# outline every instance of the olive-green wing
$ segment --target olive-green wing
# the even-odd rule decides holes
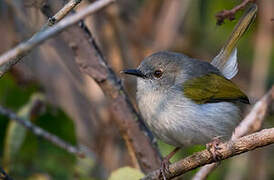
[[[198,77],[188,80],[184,83],[183,88],[184,95],[199,104],[218,102],[227,101],[229,102],[238,101],[249,104],[249,101],[247,96],[231,81],[220,75],[211,73],[212,74],[209,74]]]

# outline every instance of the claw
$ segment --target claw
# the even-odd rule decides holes
[[[222,149],[219,146],[221,142],[221,141],[220,137],[217,137],[213,139],[213,141],[207,144],[206,143],[206,148],[212,155],[214,161],[217,162],[221,160],[221,156],[222,157],[220,152],[218,151]]]
[[[180,148],[178,147],[176,147],[173,151],[164,158],[161,163],[160,172],[159,179],[167,180],[166,176],[170,173],[169,169],[170,161],[169,161],[173,156]]]
[[[168,179],[165,177],[170,173],[169,169],[169,165],[170,165],[169,159],[166,158],[165,157],[161,163],[160,172],[160,177],[158,178],[161,178],[162,176],[163,180],[164,180]]]

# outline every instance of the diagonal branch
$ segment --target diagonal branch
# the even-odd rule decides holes
[[[259,132],[245,136],[241,138],[234,140],[229,141],[225,143],[220,144],[220,150],[217,151],[220,153],[220,159],[222,160],[241,154],[255,149],[261,147],[269,145],[274,143],[274,127],[269,129],[265,129]],[[167,179],[171,179],[189,171],[204,165],[214,162],[212,155],[208,150],[203,150],[205,151],[198,152],[179,161],[171,165],[170,165],[169,169],[170,173],[167,177]],[[157,180],[160,174],[160,170],[156,170],[145,177],[141,180]]]
[[[74,7],[75,7],[77,3],[73,3],[71,4],[75,6],[69,6],[71,8],[67,8],[67,6],[65,6],[67,10],[65,10],[61,12],[53,17],[54,19],[51,18],[46,26],[42,28],[42,30],[37,33],[28,40],[19,44],[19,45],[0,56],[0,77],[2,77],[4,73],[8,71],[12,66],[18,62],[34,48],[46,40],[62,31],[66,28],[76,23],[85,17],[99,10],[114,1],[115,0],[101,0],[95,2],[79,12],[75,14],[65,18],[58,23],[54,26],[49,28],[45,28],[49,25],[50,25],[61,18],[62,18]],[[77,2],[79,1],[74,1]]]
[[[1,114],[7,117],[12,120],[14,120],[29,130],[36,135],[41,137],[51,142],[61,148],[64,149],[73,154],[75,154],[81,157],[84,157],[86,154],[86,152],[84,152],[76,147],[75,147],[61,139],[55,135],[48,132],[37,126],[33,124],[29,121],[27,121],[17,116],[16,113],[12,112],[12,111],[1,106],[0,107],[0,114]],[[87,149],[82,149],[85,151],[87,151]],[[89,152],[88,155],[90,154]]]
[[[232,137],[233,140],[241,137],[250,133],[252,133],[258,131],[261,127],[263,121],[265,117],[269,107],[272,103],[274,100],[274,86],[272,86],[272,88],[256,103],[250,112],[240,124],[236,127],[235,132]]]
[[[48,20],[47,26],[51,26],[55,24],[65,17],[68,13],[72,11],[82,0],[70,0],[67,4],[52,17],[51,16]]]
[[[62,19],[82,1],[80,0],[70,0],[67,4],[52,17],[50,17],[45,25],[26,42],[28,42],[33,41],[31,40],[35,39],[48,28],[53,25],[60,21]],[[19,55],[18,53],[18,57],[14,57],[11,59],[7,60],[7,62],[2,65],[0,65],[0,78],[2,77],[4,73],[8,71],[11,67],[22,59],[27,53],[23,55]],[[45,6],[44,10],[46,11],[47,8]],[[20,49],[16,52],[20,53]],[[9,3],[11,3],[10,1]]]
[[[140,117],[136,112],[133,106],[130,102],[124,90],[120,80],[114,73],[112,69],[108,66],[99,48],[85,25],[82,22],[77,25],[67,29],[63,34],[65,34],[69,37],[68,40],[76,41],[71,48],[76,52],[76,60],[81,69],[93,78],[100,86],[110,101],[110,105],[113,113],[116,117],[117,123],[123,136],[127,143],[129,149],[133,150],[134,158],[139,161],[140,166],[145,173],[157,168],[160,164],[160,160],[158,152],[152,147],[151,142],[148,136],[151,137],[148,130],[147,131]],[[13,62],[12,60],[16,58],[20,59],[32,49],[46,40],[62,31],[66,28],[76,23],[88,15],[100,9],[114,1],[112,0],[101,0],[95,2],[78,12],[70,16],[65,18],[52,27],[47,29],[34,38],[20,44],[10,51],[1,56],[0,57],[0,66],[7,63]],[[2,76],[4,72],[0,72],[0,76]],[[68,31],[72,28],[72,32]],[[78,44],[80,48],[76,48]]]
[[[150,172],[160,166],[160,158],[159,153],[155,147],[154,149],[155,141],[151,133],[145,126],[139,114],[137,113],[129,99],[122,85],[120,78],[116,76],[112,69],[108,66],[107,61],[104,57],[98,45],[93,38],[92,34],[83,22],[82,22],[75,26],[69,28],[61,34],[67,44],[69,44],[74,53],[76,62],[82,72],[93,78],[103,91],[109,103],[110,109],[115,118],[114,118],[116,125],[119,129],[122,136],[126,143],[131,159],[132,164],[136,167],[142,169],[144,173]]]
[[[116,76],[111,67],[106,63],[108,62],[104,57],[101,50],[87,27],[82,20],[76,27],[76,25],[69,28],[60,35],[73,51],[75,56],[75,60],[80,70],[88,75],[96,81],[105,95],[109,103],[110,109],[115,118],[114,119],[117,127],[118,127],[127,147],[131,159],[131,163],[135,168],[139,168],[146,173],[150,172],[160,166],[160,154],[156,146],[156,141],[152,134],[145,126],[141,116],[137,113],[129,99],[121,83],[120,78]],[[51,14],[44,14],[48,16]]]
[[[272,86],[272,88],[256,103],[250,112],[241,123],[237,126],[233,135],[230,139],[234,140],[243,136],[247,134],[252,133],[258,131],[261,127],[262,123],[267,112],[269,106],[270,106],[274,99],[274,86]],[[217,163],[213,163],[202,167],[195,175],[192,179],[195,180],[199,180],[206,179],[207,176],[218,166]]]

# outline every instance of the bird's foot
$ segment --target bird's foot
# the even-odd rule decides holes
[[[219,146],[221,142],[221,141],[220,137],[216,137],[214,138],[213,138],[212,142],[211,142],[207,144],[206,145],[206,149],[212,154],[213,158],[214,161],[216,162],[220,161],[222,156],[220,152],[218,151],[222,149]]]
[[[169,161],[174,155],[174,153],[175,155],[178,150],[179,152],[180,147],[176,147],[173,151],[168,154],[162,161],[161,163],[160,172],[159,179],[167,180],[165,179],[167,179],[166,176],[170,173],[169,169],[170,161]]]
[[[160,175],[159,179],[167,180],[165,179],[167,179],[166,176],[170,173],[169,168],[170,162],[168,158],[164,158],[161,163],[160,171]]]

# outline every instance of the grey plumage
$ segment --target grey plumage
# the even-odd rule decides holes
[[[145,78],[137,78],[137,100],[140,111],[147,125],[157,137],[167,143],[178,147],[194,145],[195,144],[205,144],[211,141],[215,137],[220,137],[223,139],[228,139],[231,135],[233,131],[240,119],[240,109],[234,102],[225,102],[198,104],[189,99],[183,95],[183,85],[186,80],[211,73],[222,75],[222,72],[208,62],[198,60],[190,58],[182,54],[164,51],[162,51],[145,58],[138,68],[139,71],[147,77]],[[156,79],[152,76],[156,69],[162,69],[164,75],[160,78]]]

